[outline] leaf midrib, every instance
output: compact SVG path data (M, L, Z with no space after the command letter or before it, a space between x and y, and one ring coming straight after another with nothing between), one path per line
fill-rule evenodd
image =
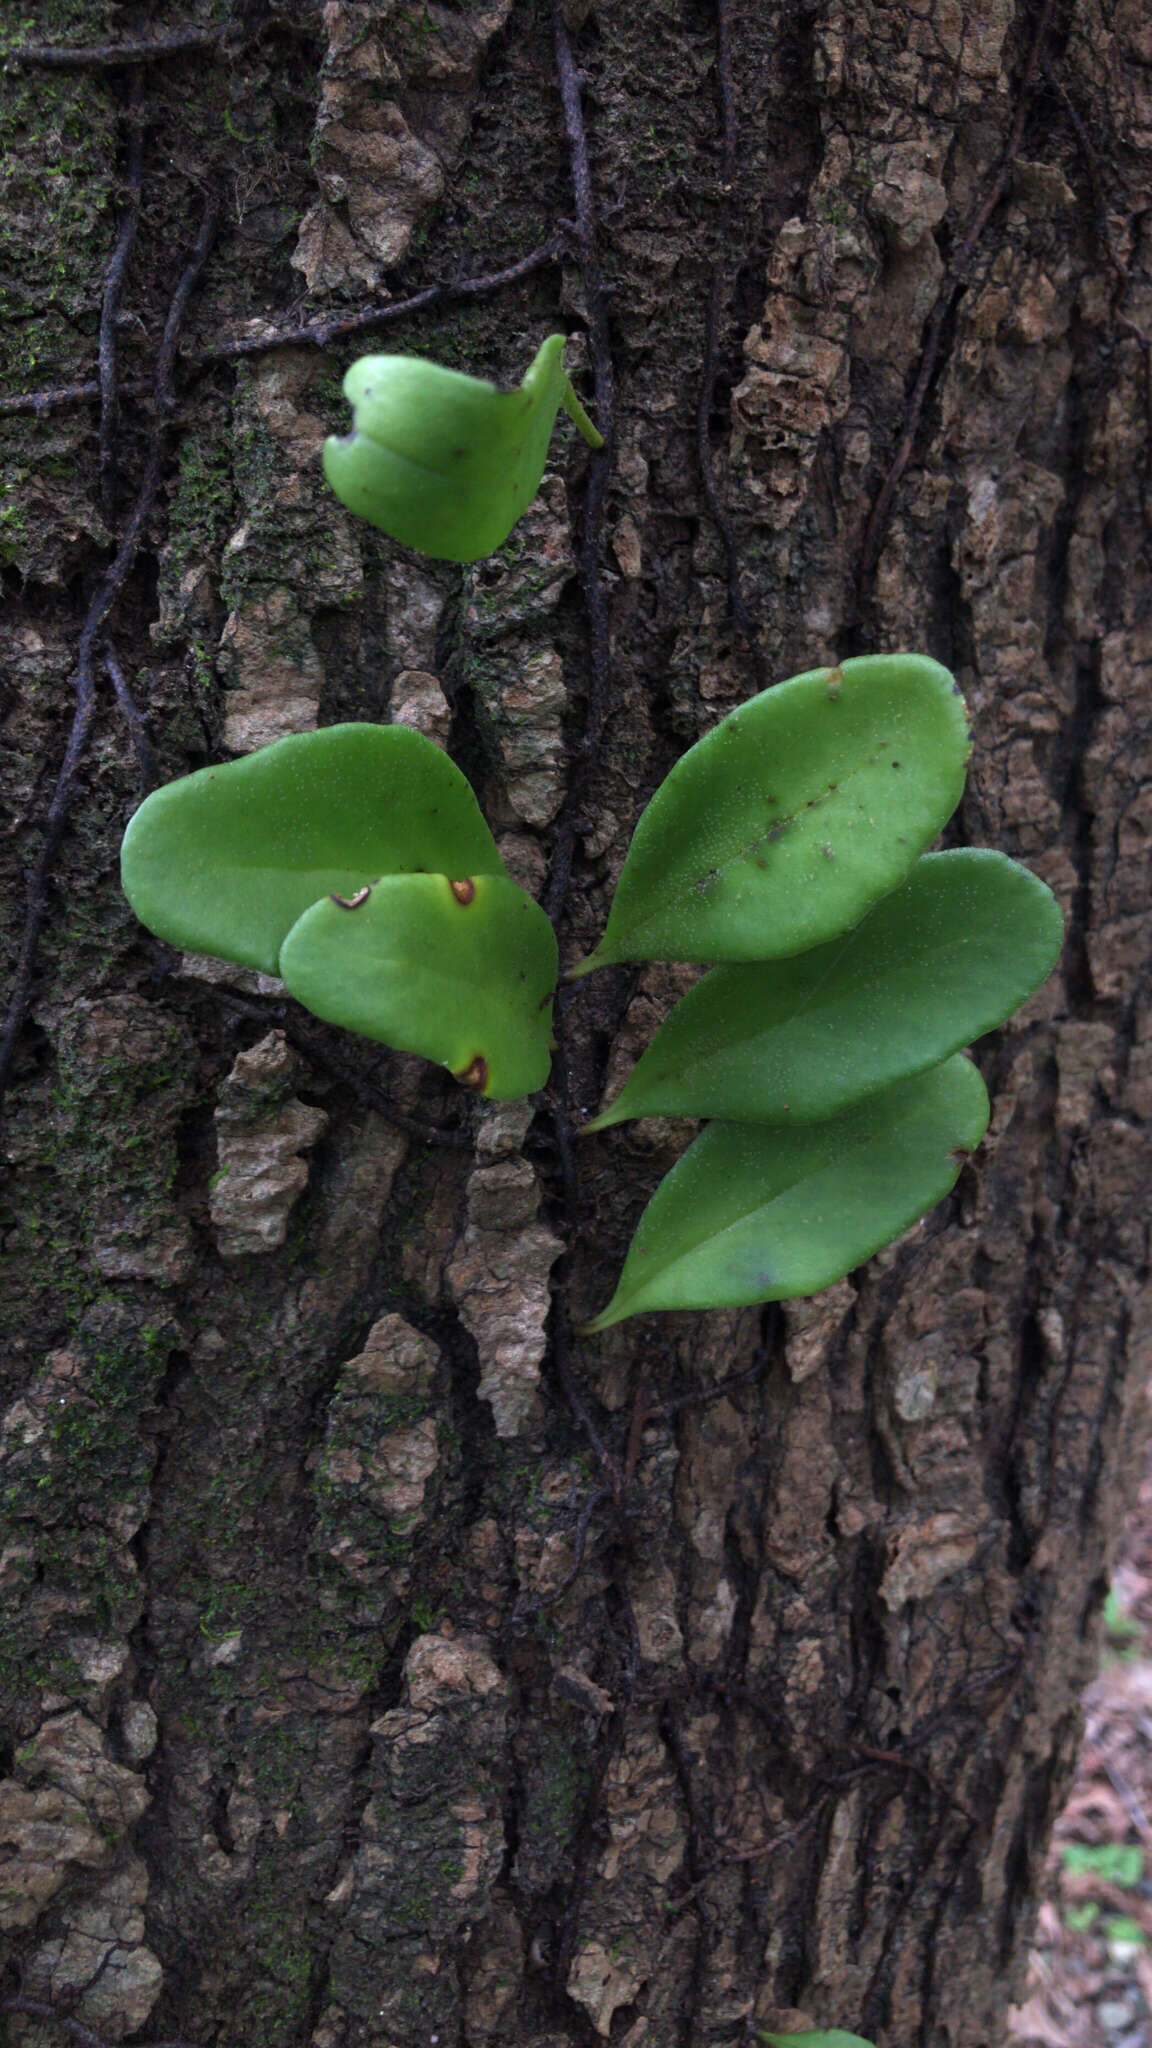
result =
M824 790L796 809L787 813L765 832L759 832L724 859L714 864L702 874L678 887L674 884L667 900L630 924L620 936L629 940L655 921L668 915L669 911L678 909L697 891L699 884L705 877L719 879L725 876L740 862L746 859L767 840L783 837L784 831L806 813L814 810L826 800L841 793L847 785L873 765L873 757L869 757L841 775Z
M870 911L846 936L845 941L807 995L792 1010L770 1027L733 1037L715 1051L702 1053L691 1060L694 1069L711 1067L717 1060L769 1040L776 1033L792 1028L814 1004L828 979L841 964L857 941L868 935L866 930L871 915ZM927 963L944 951L973 942L973 934L962 934L959 939L944 937L924 948L921 958ZM677 1066L663 1071L659 1078L663 1081L680 1077L686 1070L686 1066ZM983 1034L974 1032L964 1034L959 1043L967 1043L970 1037ZM798 954L792 958L801 959L804 955Z

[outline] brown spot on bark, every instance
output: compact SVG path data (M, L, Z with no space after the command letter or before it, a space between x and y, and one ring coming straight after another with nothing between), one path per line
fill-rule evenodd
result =
M476 894L476 885L474 880L470 878L450 879L449 884L452 893L458 903L465 906L472 903Z

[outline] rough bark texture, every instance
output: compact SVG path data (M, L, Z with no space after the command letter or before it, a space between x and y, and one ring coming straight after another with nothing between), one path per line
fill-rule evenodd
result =
M45 912L7 1103L2 1434L0 1916L13 1947L13 2039L55 2048L54 2007L101 2034L245 2048L725 2043L757 2023L843 2025L897 2048L996 2043L1047 1833L1067 1775L1148 1355L1147 1264L1152 641L1144 521L1149 480L1152 38L1144 0L919 0L912 6L634 0L564 7L582 91L595 205L579 212L545 0L338 0L281 11L192 1L163 29L229 27L226 41L112 69L11 62L4 90L3 300L13 393L93 379L106 274L131 202L131 130L143 130L139 221L119 300L119 425L107 393L4 420L6 944L17 959L28 887ZM514 873L542 896L577 828L560 933L566 958L595 942L638 809L685 744L761 683L865 648L921 647L956 669L975 718L970 792L951 832L1020 855L1057 890L1070 922L1062 970L980 1057L995 1100L993 1131L950 1202L848 1282L785 1310L648 1318L583 1347L565 1333L605 1298L639 1209L685 1132L646 1124L571 1146L568 1134L675 994L677 971L609 972L582 985L563 1020L569 1101L483 1109L432 1070L319 1027L264 982L150 943L118 896L116 854L145 760L105 662L105 631L166 777L318 722L401 717L446 740L477 785ZM501 555L466 572L417 561L344 518L314 460L352 354L397 346L511 379L558 324L585 395L614 375L617 424L609 478L566 431L538 502ZM363 338L198 364L195 352L512 266L578 215L551 263ZM5 43L102 44L160 31L114 0L29 0L6 20ZM142 398L210 190L222 211L182 328L171 418ZM80 627L131 520L152 438L161 463L134 557L84 655ZM96 690L51 874L35 870L85 673ZM597 734L597 589L611 634L606 726Z

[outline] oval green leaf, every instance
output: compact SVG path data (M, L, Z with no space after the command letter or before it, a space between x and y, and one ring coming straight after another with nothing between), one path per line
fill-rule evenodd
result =
M304 913L285 940L280 957L281 973L291 993L313 1013L331 1022L447 1066L461 1082L487 1097L507 1100L543 1087L550 1068L552 1002L557 980L557 947L551 924L539 906L506 876L480 875L462 880L423 874L386 876L350 908L326 898Z
M604 445L576 398L563 364L564 336L546 338L520 385L510 391L417 357L383 355L360 358L348 371L342 389L353 409L354 429L348 437L328 437L323 448L324 473L333 491L349 509L405 545L432 557L470 563L500 547L539 489L556 416L562 404L592 447Z
M277 973L282 940L309 905L332 892L348 896L387 873L416 871L503 875L506 871L472 791L462 773L428 738L406 727L351 723L282 739L239 760L200 770L152 793L131 819L121 849L123 890L142 924L173 945Z
M757 2038L769 2048L874 2048L874 2044L859 2036L839 2029L804 2031L797 2033L775 2033L761 2032Z
M614 897L604 939L573 976L622 960L728 961L787 956L823 942L857 923L869 906L897 886L950 816L961 796L970 746L963 702L948 670L926 657L901 654L857 658L784 681L730 714L673 768L639 821Z
M776 1123L802 1123L828 1116L942 1060L1002 1022L1048 977L1059 955L1063 936L1063 915L1049 888L1023 867L995 851L968 849L923 856L904 883L872 909L853 931L812 950L780 960L715 968L687 994L655 1036L616 1099L585 1128L597 1131L636 1115L681 1115Z
M960 1055L826 1121L794 1127L721 1122L708 1125L657 1189L640 1222L613 1298L587 1328L599 1332L632 1315L653 1310L729 1307L811 1295L830 1285L903 1232L952 1188L964 1161L987 1129L990 1106L980 1073L967 1059Z

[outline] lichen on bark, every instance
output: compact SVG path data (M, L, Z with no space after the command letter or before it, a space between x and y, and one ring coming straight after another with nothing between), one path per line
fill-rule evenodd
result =
M558 844L572 853L559 936L566 964L595 945L638 812L683 747L756 686L864 647L922 646L953 666L972 709L976 752L954 836L1003 846L1051 882L1070 918L1061 971L979 1055L995 1100L991 1136L948 1205L815 1303L624 1324L593 1346L570 1332L604 1297L645 1199L687 1135L668 1123L581 1140L563 1119L594 1107L683 987L675 968L591 977L567 1006L552 1096L484 1110L432 1069L316 1027L270 981L175 960L136 928L116 889L116 843L139 793L139 762L106 670L55 866L5 1127L0 1700L15 1759L0 1786L3 1850L22 1870L14 1942L32 1985L70 1987L97 1946L108 1958L81 2024L247 2048L426 2048L427 2040L734 2042L751 2026L841 2025L879 2041L971 2048L995 2036L1064 1774L1148 1364L1147 680L1148 43L1140 8L1074 0L1031 60L1041 13L1003 0L794 13L729 8L727 57L708 11L652 3L570 9L618 416L598 542L584 454L559 436L543 493L507 551L469 572L411 559L325 501L313 459L351 356L381 345L501 378L558 325L590 393L597 308L577 234L531 273L462 300L448 289L545 245L575 208L548 10L342 1L319 11L207 9L226 46L150 61L139 238L120 301L118 482L103 503L97 401L5 417L4 614L7 961L71 724L79 624L130 513L154 420L142 398L207 186L224 193L222 227L186 321L162 479L111 634L165 778L306 725L400 716L434 735L467 770L517 877L543 897ZM117 68L74 74L11 69L0 121L20 203L6 214L14 390L92 379L105 269L123 217L132 87ZM126 31L97 0L32 0L2 37L94 42ZM271 332L441 287L424 311L330 344L264 348ZM610 677L602 739L585 750L595 686L586 598L601 575ZM245 1147L272 1171L230 1214L224 1192ZM247 368L198 357L218 342L263 344ZM25 2017L26 2048L56 2048L58 2031ZM714 506L730 524L741 612Z

